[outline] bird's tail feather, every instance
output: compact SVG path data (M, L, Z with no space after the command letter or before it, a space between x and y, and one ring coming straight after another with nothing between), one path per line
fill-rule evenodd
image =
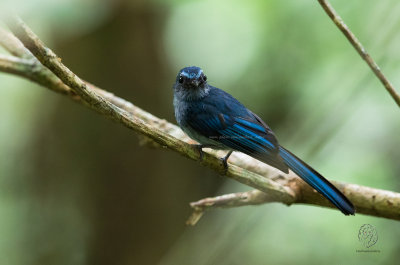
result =
M283 159L288 167L295 173L311 186L325 197L335 205L339 209L346 215L352 214L353 215L355 211L354 207L350 201L332 184L326 179L304 162L289 151L284 148L280 146L279 149L280 155Z

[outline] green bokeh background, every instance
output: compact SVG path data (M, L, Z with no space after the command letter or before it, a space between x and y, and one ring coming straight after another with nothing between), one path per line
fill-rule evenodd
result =
M0 264L192 264L397 264L400 257L400 227L397 221L360 215L345 217L335 210L299 205L288 207L278 204L209 211L194 228L183 225L191 211L187 203L205 197L250 189L245 186L218 176L213 172L172 152L141 147L134 133L65 98L27 81L0 72ZM15 8L29 26L62 58L64 63L83 78L128 100L161 118L174 122L172 103L172 84L179 69L189 65L201 66L207 74L210 83L231 93L265 120L275 132L281 143L331 179L400 192L400 118L398 108L374 75L323 11L316 0L216 1L42 0L18 1L1 0L0 15L5 15ZM397 0L375 1L371 0L357 1L332 0L333 5L395 86L400 87L400 4ZM376 226L379 239L373 249L380 253L356 253L362 247L357 237L360 226L367 223Z

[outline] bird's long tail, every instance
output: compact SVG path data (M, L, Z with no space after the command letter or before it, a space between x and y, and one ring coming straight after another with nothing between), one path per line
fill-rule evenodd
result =
M279 148L280 154L284 161L287 166L295 173L311 186L325 197L335 205L339 209L346 215L353 215L355 211L353 204L332 184L326 179L322 176L316 171L304 162L289 151L284 148L280 146Z

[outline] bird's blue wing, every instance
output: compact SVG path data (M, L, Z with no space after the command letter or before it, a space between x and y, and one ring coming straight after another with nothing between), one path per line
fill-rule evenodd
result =
M284 172L288 172L287 166L283 163L282 159L279 155L279 145L272 131L256 116L250 112L244 117L238 117L212 111L204 111L191 118L188 123L190 127L202 135L220 143L234 150L242 152L278 168Z
M228 148L245 153L282 171L288 173L289 168L329 200L346 215L355 213L354 207L350 201L333 185L321 175L303 161L287 150L279 145L273 133L267 125L256 115L243 106L243 105L230 95L223 91L214 87L210 87L210 92L208 96L199 101L195 101L191 102L190 107L186 109L183 127L195 132L203 137L209 138ZM196 139L201 142L203 139Z

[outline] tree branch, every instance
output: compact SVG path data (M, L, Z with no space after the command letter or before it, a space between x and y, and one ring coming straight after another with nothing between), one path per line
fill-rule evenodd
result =
M76 75L61 63L61 59L56 56L49 48L45 47L39 38L17 17L12 17L7 22L10 28L15 35L34 56L45 66L49 69L66 85L81 98L82 101L91 106L94 110L131 129L140 134L147 136L163 147L171 149L178 152L183 155L194 160L198 160L200 156L196 148L168 134L161 131L128 112L120 108L112 103L92 89ZM277 183L252 172L234 165L231 165L228 170L226 176L234 179L242 183L264 191L273 194L284 203L289 204L294 200L294 196L289 189ZM217 157L205 153L202 164L211 168L220 173L225 170Z
M13 56L0 54L0 71L7 72L5 73L15 74L22 73L26 71L26 69L30 69L32 66L30 61Z
M267 194L258 190L250 190L252 191L233 193L227 194L215 197L207 198L194 202L190 203L190 205L193 209L193 212L185 224L194 226L199 220L203 215L205 211L214 207L227 208L243 206L250 205L255 205L262 204L275 201Z
M26 58L32 58L33 56L24 46L13 34L7 31L2 28L0 28L0 45L6 49L11 54L17 57Z
M384 190L374 189L353 184L348 184L337 182L333 182L337 187L341 187L344 192L351 200L357 209L357 213L362 213L375 216L378 214L391 219L400 220L400 194ZM253 190L245 192L233 193L215 197L206 198L189 204L193 209L193 213L188 219L187 224L194 225L198 222L206 210L217 207L220 208L227 208L276 202L274 198L263 192L258 190ZM293 203L300 204L312 204L326 207L335 208L335 207L303 181L292 175L288 178L284 178L280 181L283 186L288 186L297 191L297 200ZM371 208L371 201L374 206Z
M14 33L36 58L26 59L10 57L2 57L3 66L7 66L8 72L27 78L54 91L70 97L75 101L90 107L99 113L131 129L137 133L155 142L157 146L173 150L184 156L193 160L199 160L199 152L188 143L192 141L176 126L164 120L160 119L124 100L83 81L62 64L60 59L38 39L36 35L17 17L7 22ZM251 192L258 196L250 196L246 199L236 200L236 205L228 200L229 195L223 200L229 205L235 206L251 204L256 204L257 198L264 198L259 203L272 202L279 202L289 205L295 203L301 203L332 207L329 202L300 179L293 174L286 175L267 165L240 153L233 153L226 176L258 190ZM357 213L365 214L400 220L400 194L351 184L339 183L333 183L354 203ZM201 164L220 173L225 172L219 158L222 151L207 151ZM0 37L0 44L11 52L24 50L24 54L12 54L26 58L32 55L17 44L9 46L4 45L5 41ZM10 38L6 43L13 43ZM223 205L223 202L215 205ZM249 192L243 194L250 195Z
M336 12L330 3L326 0L318 0L318 1L327 14L335 24L342 32L351 44L356 50L359 54L366 62L373 72L381 82L400 108L400 94L396 90L391 83L385 76L382 72L380 68L377 64L367 52L361 43L356 37L350 30L339 15Z

